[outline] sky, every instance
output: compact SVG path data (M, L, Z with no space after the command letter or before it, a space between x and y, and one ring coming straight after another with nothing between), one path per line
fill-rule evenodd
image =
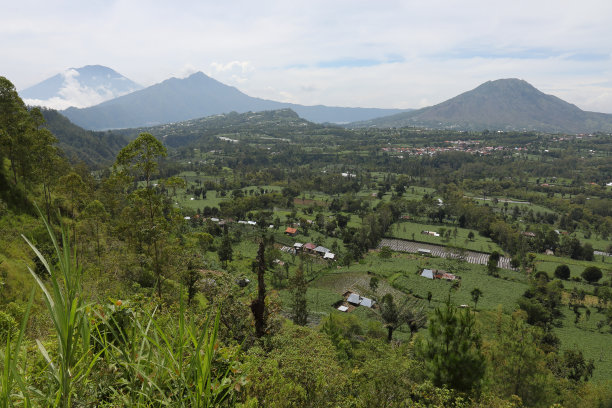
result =
M20 0L3 3L0 15L0 73L22 90L69 68L97 64L109 67L142 85L149 86L172 77L182 77L200 71L251 96L307 105L395 108L418 108L435 104L472 89L484 82L502 78L521 78L546 93L555 95L585 110L612 113L612 1L608 0L512 0L409 0L243 1L173 0Z

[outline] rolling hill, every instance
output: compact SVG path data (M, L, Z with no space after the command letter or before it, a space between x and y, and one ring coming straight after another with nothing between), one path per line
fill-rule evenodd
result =
M318 106L305 106L274 101L251 97L236 89L198 72L184 79L172 78L147 88L84 109L70 108L62 112L66 116L74 123L84 128L95 130L150 126L187 120L235 111L241 113L290 108L303 118L315 122L347 123L360 120L367 120L401 112L397 109L353 108Z
M585 111L554 96L545 94L523 80L515 79L502 79L486 82L478 87L439 104L417 110L350 124L349 127L416 127L439 128L474 131L491 130L514 131L536 131L558 133L612 132L612 115Z
M240 113L234 112L156 126L114 130L113 133L122 136L130 140L135 138L142 132L150 133L163 141L166 146L173 148L178 148L191 145L195 146L198 142L216 139L220 136L228 138L251 138L288 141L298 136L315 133L323 129L332 129L336 132L348 132L345 128L334 126L329 126L312 123L300 117L290 109Z

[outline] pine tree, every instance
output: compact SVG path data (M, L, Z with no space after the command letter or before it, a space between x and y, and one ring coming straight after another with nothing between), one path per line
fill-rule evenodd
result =
M307 288L307 283L301 266L300 264L292 280L292 293L291 316L294 323L302 326L306 325L308 317L307 296L306 298Z
M500 255L497 251L493 251L490 255L487 262L487 270L489 275L497 276L498 272L498 263L500 259Z
M420 346L419 351L426 361L428 373L435 386L445 385L459 391L468 392L477 387L485 372L484 358L480 350L480 338L474 328L474 318L469 310L458 311L455 306L451 304L449 296L444 307L436 308L430 320L429 327L430 338Z
M263 236L261 242L260 240L256 261L256 266L258 278L258 296L251 304L251 308L255 321L256 336L261 337L265 334L266 328L267 313L265 305L266 290L264 277L266 268L265 255L266 240Z
M218 250L218 256L224 267L227 267L227 262L232 260L233 256L233 252L231 240L226 230L223 236L220 246Z

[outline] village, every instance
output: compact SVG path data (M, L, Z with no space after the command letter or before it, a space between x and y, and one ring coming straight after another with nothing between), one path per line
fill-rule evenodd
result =
M397 157L403 158L405 156L431 156L447 152L463 152L480 155L488 155L494 152L505 151L520 151L527 150L528 146L523 146L514 148L506 146L480 146L482 142L474 140L459 140L455 141L444 141L449 146L403 147L383 147L382 152L401 154Z

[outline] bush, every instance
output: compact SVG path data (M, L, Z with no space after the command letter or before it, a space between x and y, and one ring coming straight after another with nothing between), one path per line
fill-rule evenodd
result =
M589 243L585 243L582 250L583 254L583 259L589 261L593 261L594 257L594 251L592 245Z
M14 318L9 314L1 310L0 311L0 344L6 344L6 340L9 335L13 335L17 329L18 324Z
M383 259L387 259L391 258L392 254L391 248L387 246L383 246L380 251L379 253L379 257Z
M557 267L554 272L554 276L559 279L566 280L570 279L570 269L567 265L563 264L558 266Z
M520 259L516 257L512 257L510 263L511 267L516 268L518 268L520 265Z
M590 267L585 268L581 275L583 279L584 279L590 283L594 283L598 281L603 277L602 272L598 267L592 266L588 266Z

